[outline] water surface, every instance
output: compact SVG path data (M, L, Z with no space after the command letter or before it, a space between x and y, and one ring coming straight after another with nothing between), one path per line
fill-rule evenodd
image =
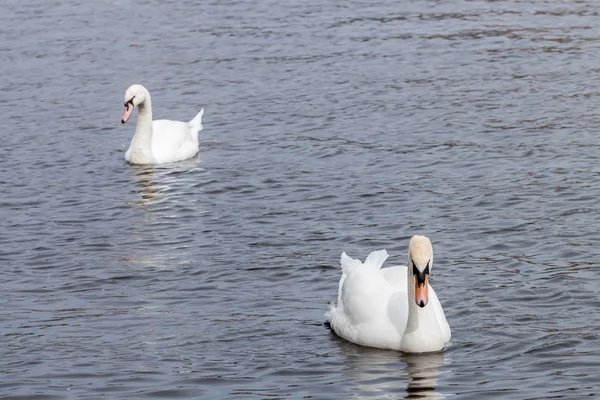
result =
M598 114L600 35L595 1L317 1L277 2L272 0L213 2L140 1L64 2L6 0L0 7L0 116L0 261L3 267L0 294L0 397L25 399L76 398L457 398L488 399L579 398L600 393L598 233L600 185ZM409 237L425 233L433 242L435 257L432 280L454 334L445 353L417 356L360 347L340 340L322 325L328 304L336 298L340 252L364 259L371 250L388 249L390 265L405 263ZM123 92L132 83L143 83L153 95L154 117L189 121L202 107L206 108L200 157L176 165L157 168L130 167L123 159L136 119L121 127Z

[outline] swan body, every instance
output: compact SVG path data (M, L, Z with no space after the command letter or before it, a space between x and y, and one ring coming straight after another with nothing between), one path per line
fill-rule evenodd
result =
M342 274L339 284L337 305L332 305L326 315L333 331L339 336L349 341L360 345L385 349L389 349L412 353L422 353L442 350L445 344L450 340L451 334L443 309L435 292L428 282L428 277L433 261L431 246L429 239L423 236L413 236L409 248L409 265L381 268L388 256L385 250L373 251L363 263L349 257L344 252L341 257Z
M125 113L122 119L123 125L129 118L136 106L138 110L138 120L135 134L125 155L125 159L132 164L160 164L181 161L195 156L199 150L198 134L202 129L202 123L203 109L189 122L166 120L152 120L151 98L147 89L141 85L131 85L125 93Z

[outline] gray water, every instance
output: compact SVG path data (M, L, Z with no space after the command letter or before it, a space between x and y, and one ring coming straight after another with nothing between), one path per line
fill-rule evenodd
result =
M600 395L599 282L600 198L600 27L596 1L445 0L363 1L126 1L67 2L5 0L0 7L0 266L0 397L7 399L288 398L461 398L484 399L578 398ZM408 239L416 233L431 237L436 259L431 277L454 335L444 353L416 356L355 346L336 337L323 324L327 305L336 298L341 251L363 260L371 250L388 249L388 265L406 264ZM152 93L155 118L188 120L205 107L200 156L183 163L157 168L131 167L123 159L137 119L121 126L124 90L132 83L143 83Z

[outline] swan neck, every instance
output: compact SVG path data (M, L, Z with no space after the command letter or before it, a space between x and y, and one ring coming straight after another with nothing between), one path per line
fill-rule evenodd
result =
M147 93L146 98L143 102L138 105L138 120L136 129L136 133L152 134L152 112L151 99L149 93Z
M423 307L416 304L415 297L415 277L407 267L408 271L407 287L408 303L408 315L406 328L401 343L403 351L412 352L423 352L439 350L443 344L440 328L431 299L429 303Z
M152 162L152 155L151 146L153 129L152 114L151 101L149 93L145 93L145 99L142 103L138 104L138 119L135 134L133 138L131 147L132 155L135 159L142 160L146 162Z

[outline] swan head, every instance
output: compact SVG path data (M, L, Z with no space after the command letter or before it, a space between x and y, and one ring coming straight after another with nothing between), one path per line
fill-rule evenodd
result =
M147 100L146 99L148 93L147 89L143 86L138 84L134 84L129 87L126 91L124 96L124 100L125 112L121 121L124 124L128 120L132 113L135 107Z
M433 258L432 246L429 238L422 236L412 236L409 246L409 259L408 263L409 275L413 277L415 293L415 301L418 306L422 308L426 306L428 302L428 278L432 268Z

